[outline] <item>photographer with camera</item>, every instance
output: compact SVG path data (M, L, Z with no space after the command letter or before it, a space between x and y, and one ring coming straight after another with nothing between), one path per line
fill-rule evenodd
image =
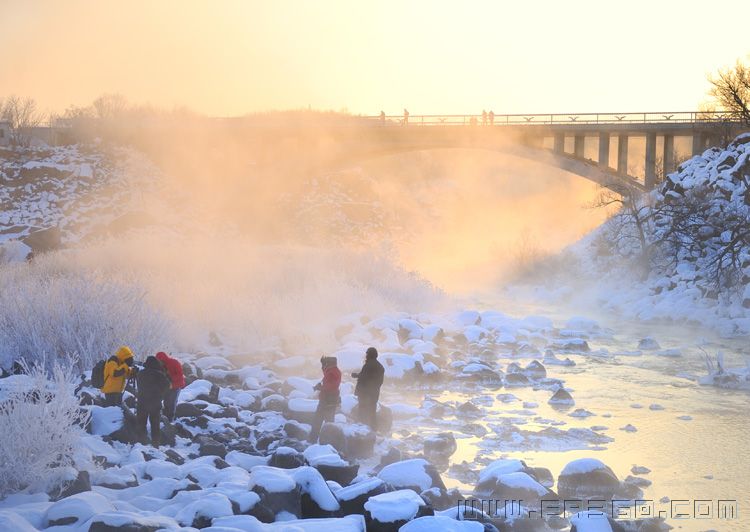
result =
M103 375L104 384L101 389L105 396L105 406L120 406L127 381L136 375L138 370L134 365L134 357L131 349L126 346L121 346L114 356L110 357L104 366Z

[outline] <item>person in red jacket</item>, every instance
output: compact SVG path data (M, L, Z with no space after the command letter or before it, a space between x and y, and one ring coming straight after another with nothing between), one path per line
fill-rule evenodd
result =
M319 400L315 415L309 440L312 443L317 443L320 430L324 421L333 422L337 408L340 403L340 393L339 389L342 377L341 372L337 366L337 361L336 357L321 357L321 363L323 374L323 380L313 388L319 391Z
M164 414L169 421L173 421L175 416L175 412L180 390L185 387L185 379L181 363L176 359L171 357L163 352L156 353L156 358L162 365L167 376L171 384L170 389L165 393L163 402L164 404Z

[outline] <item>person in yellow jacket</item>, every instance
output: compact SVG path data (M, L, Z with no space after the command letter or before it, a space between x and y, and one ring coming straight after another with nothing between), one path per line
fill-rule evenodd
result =
M134 357L131 349L126 346L122 346L117 350L116 354L107 361L104 367L104 384L101 390L105 396L105 406L121 406L123 393L125 388L127 379L135 375L136 370L133 366L134 362Z

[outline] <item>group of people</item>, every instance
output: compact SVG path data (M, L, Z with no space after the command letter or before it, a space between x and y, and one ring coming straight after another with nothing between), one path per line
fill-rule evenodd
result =
M150 425L152 446L160 446L160 428L162 412L169 421L173 421L180 390L186 386L181 362L163 352L147 357L141 369L135 365L133 352L128 346L122 346L104 365L102 391L105 397L105 406L120 406L127 383L131 379L135 381L136 395L136 414L139 439L145 444L147 423ZM352 378L357 380L355 391L358 401L358 419L377 431L377 407L385 370L378 360L378 350L371 346L366 352L364 364L360 371L352 374ZM340 389L342 374L337 365L337 357L325 356L320 359L324 378L314 387L319 396L309 441L317 443L323 421L333 422L340 400Z
M123 345L104 365L103 384L101 390L105 397L105 406L121 406L124 391L128 380L134 380L136 391L136 416L139 439L145 443L147 424L150 425L152 445L157 448L160 444L162 412L168 420L173 421L180 391L186 385L181 362L163 352L147 357L142 368L135 367L133 351L128 347Z
M382 365L378 360L378 350L371 346L366 352L364 365L360 371L352 374L352 378L356 378L355 395L358 399L357 414L360 421L370 426L372 430L377 430L377 406L385 371ZM323 379L314 387L319 393L319 399L313 422L309 442L317 443L321 427L324 421L333 422L340 401L340 386L342 379L342 374L337 365L336 357L321 357Z

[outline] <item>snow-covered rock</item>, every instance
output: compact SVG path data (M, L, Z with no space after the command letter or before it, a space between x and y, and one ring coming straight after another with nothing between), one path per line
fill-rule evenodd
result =
M391 464L386 466L378 473L378 477L392 487L398 489L411 489L417 492L421 492L434 487L445 489L445 486L436 468L424 459L410 459Z
M426 509L426 505L419 495L412 490L407 489L403 489L374 496L367 501L364 506L368 516L375 522L375 527L386 523L395 524L402 524L415 518L422 510Z

